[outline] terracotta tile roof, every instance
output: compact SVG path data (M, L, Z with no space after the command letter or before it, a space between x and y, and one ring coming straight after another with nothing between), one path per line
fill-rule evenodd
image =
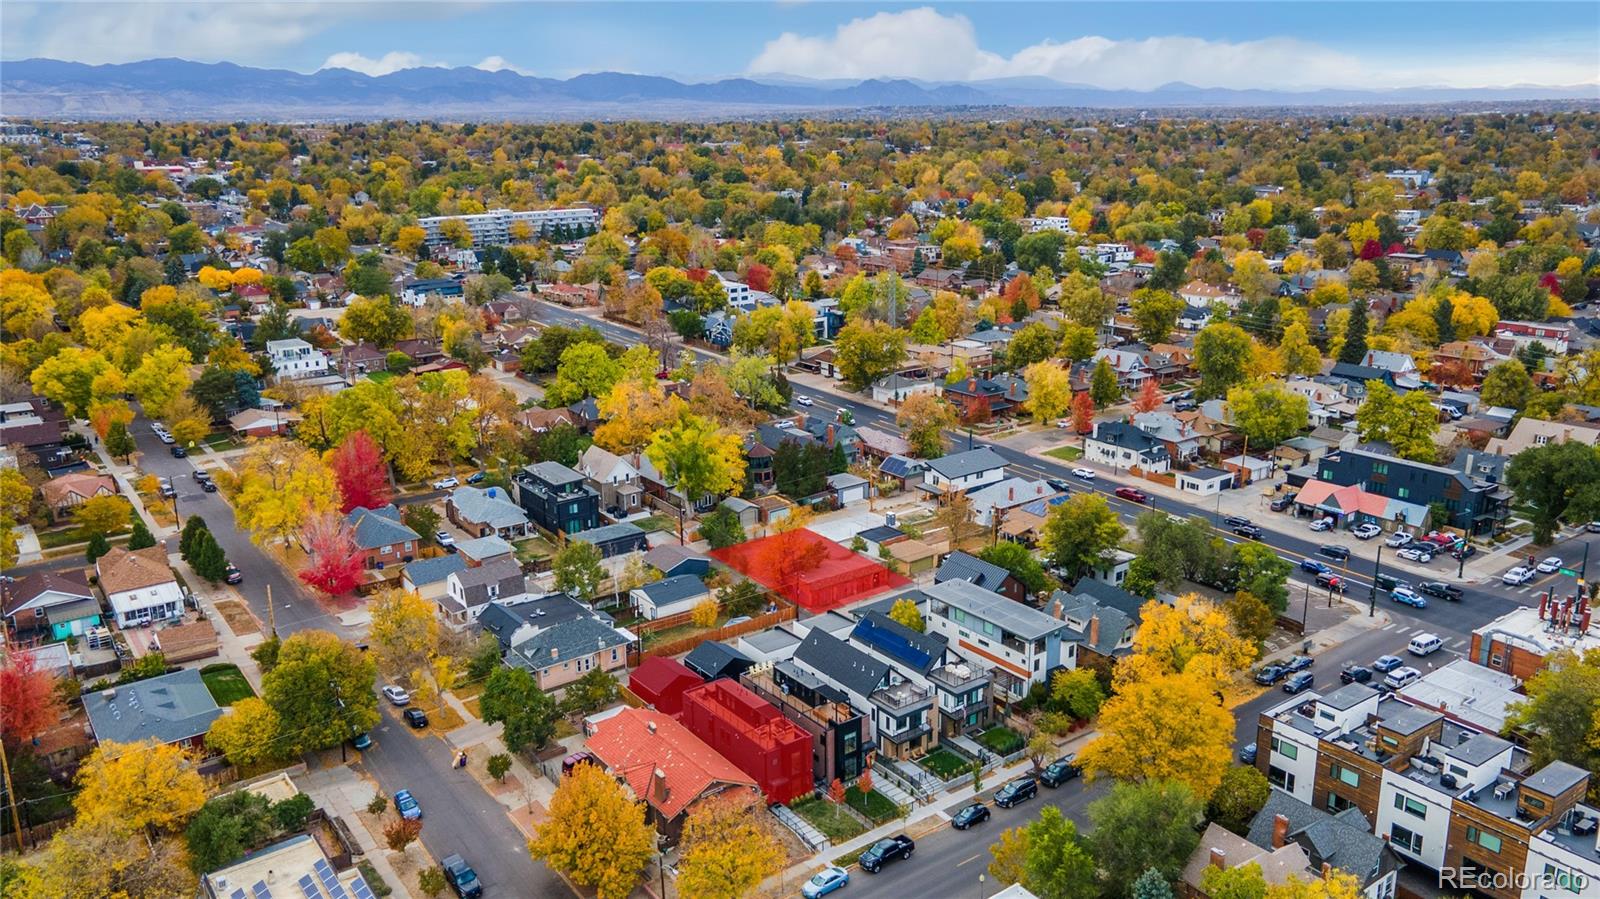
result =
M667 714L651 710L629 708L600 723L595 736L588 741L587 748L613 773L622 777L637 796L643 798L667 820L674 819L710 789L723 785L744 785L755 791L757 785L751 778Z
M173 582L176 578L168 563L165 549L159 545L138 550L116 547L96 562L96 570L101 588L108 594L117 593Z

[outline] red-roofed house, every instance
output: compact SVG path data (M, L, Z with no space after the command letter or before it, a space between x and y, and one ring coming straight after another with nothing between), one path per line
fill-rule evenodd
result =
M757 781L769 803L785 803L812 792L811 740L809 734L770 703L736 681L722 677L684 692L682 721L695 734Z
M648 657L629 677L629 688L634 694L657 710L676 717L681 713L684 691L704 684L704 679L679 661L666 657Z
M598 724L586 747L614 777L625 783L647 805L650 820L671 845L677 842L689 810L701 800L733 790L759 792L755 781L672 717L660 711L628 708Z
M1294 498L1297 506L1315 515L1335 518L1335 527L1342 528L1370 522L1386 529L1426 527L1428 519L1428 507L1364 491L1356 484L1343 486L1311 478Z

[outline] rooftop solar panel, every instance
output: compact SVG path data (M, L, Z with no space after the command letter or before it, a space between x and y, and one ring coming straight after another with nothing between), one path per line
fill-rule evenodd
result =
M252 887L252 893L253 899L272 899L272 893L264 881L257 881Z
M354 893L355 899L375 899L375 896L363 878L359 876L351 883L351 891Z
M297 882L306 899L323 899L321 892L318 889L314 881L310 875L302 875Z
M247 899L246 892L242 889L236 889L230 894L229 899Z

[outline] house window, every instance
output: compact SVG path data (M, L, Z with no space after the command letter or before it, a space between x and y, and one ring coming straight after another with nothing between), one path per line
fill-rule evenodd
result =
M1584 875L1572 870L1563 869L1547 863L1544 867L1543 877L1546 884L1552 884L1572 893L1579 893L1586 885Z
M1282 740L1277 737L1273 737L1271 743L1272 751L1290 760L1296 760L1298 757L1298 746L1287 741Z
M1360 775L1358 771L1346 768L1337 764L1333 764L1330 769L1330 774L1339 780L1343 783L1353 787L1358 787L1360 782Z
M1409 495L1408 489L1400 486L1397 490L1397 498L1402 499L1407 499Z
M1541 799L1530 795L1523 795L1524 804L1531 808L1542 811L1546 806L1545 802Z
M1271 785L1290 793L1294 792L1296 780L1294 775L1275 766L1269 766L1268 779Z
M1493 834L1486 833L1475 827L1469 826L1466 830L1467 841L1472 842L1489 851L1498 854L1502 847L1502 841L1500 837Z
M393 549L393 545L386 545L381 547L380 552L382 554L387 554L391 553Z
M1354 806L1354 803L1342 796L1333 792L1329 792L1327 797L1326 808L1330 813L1337 814L1345 810Z
M1426 819L1427 808L1425 804L1406 795L1397 793L1394 802L1394 807L1420 819Z
M1423 844L1422 835L1412 831L1398 824L1393 824L1391 831L1391 844L1415 854L1420 853Z

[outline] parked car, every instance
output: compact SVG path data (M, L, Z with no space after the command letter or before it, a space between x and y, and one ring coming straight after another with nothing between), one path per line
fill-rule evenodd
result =
M1097 477L1096 472L1090 469L1082 467L1078 467L1071 470L1073 476L1086 481L1093 481Z
M404 709L403 717L407 724L414 729L422 729L427 727L429 722L425 712L418 708L412 707Z
M842 868L830 865L815 875L802 886L802 893L803 899L818 899L846 886L849 881L849 872Z
M1403 659L1397 656L1391 655L1384 655L1373 661L1372 668L1376 671L1382 673L1387 673L1399 667L1403 664Z
M1031 777L1025 777L1010 782L999 789L994 796L994 803L1001 808L1010 808L1036 796L1038 788L1037 782Z
M437 490L451 489L457 487L460 483L458 478L451 476L436 481L431 484L432 489Z
M796 394L794 397L794 402L798 405L808 407L815 405L813 399L806 395Z
M1296 655L1283 664L1285 671L1291 673L1302 671L1311 667L1314 663L1314 659L1306 655Z
M1345 589L1345 583L1342 577L1328 572L1324 572L1316 575L1315 580L1316 586L1342 593Z
M1316 554L1341 562L1347 562L1351 554L1349 549L1345 547L1336 545L1320 545Z
M1314 673L1307 671L1303 671L1290 677L1281 687L1284 692L1290 694L1297 694L1311 688L1314 684Z
M1303 558L1299 564L1300 570L1307 573L1315 574L1331 573L1331 569L1325 564L1319 561L1308 558Z
M466 483L471 484L477 484L483 482L486 478L486 472L482 471L477 471L467 477Z
M1192 411L1198 408L1198 403L1192 400L1180 400L1174 403L1174 410L1177 412L1185 412Z
M161 497L169 499L175 497L176 493L174 486L169 478L161 478L159 481L159 493Z
M1456 559L1461 560L1469 558L1477 553L1477 548L1473 545L1469 543L1461 543L1451 550L1451 556Z
M1407 644L1407 650L1410 654L1422 657L1432 654L1443 647L1443 640L1438 635L1430 633L1422 633L1414 636Z
M1248 519L1240 516L1228 516L1223 519L1224 525L1230 528L1236 528L1246 526L1251 526L1252 522Z
M1600 521L1592 521L1587 524L1586 529L1587 533L1600 533Z
M1426 564L1432 561L1434 554L1427 545L1419 544L1400 549L1397 554L1401 558L1422 564Z
M397 685L385 685L381 691L383 696L391 702L395 707L401 707L409 704L410 698L408 691Z
M165 431L159 431L156 435L161 442L168 445L175 445L175 438L169 433Z
M1379 573L1375 575L1374 580L1376 587L1381 590L1387 591L1391 591L1397 588L1410 588L1410 583L1391 575Z
M1263 532L1261 528L1252 524L1243 524L1233 528L1232 532L1237 535L1252 540L1258 540L1263 536Z
M1317 532L1322 532L1329 531L1334 527L1334 522L1332 518L1320 518L1313 521L1310 526L1310 530Z
M171 446L170 451L171 455L176 458L187 458L187 451L180 445L175 444Z
M356 735L352 738L352 746L358 750L365 750L371 747L373 743L369 733L363 732Z
M200 481L200 485L203 492L213 493L218 491L217 484L208 477L205 479Z
M1070 429L1073 425L1072 419L1065 418L1055 420L1055 426L1059 429Z
M1292 506L1295 498L1293 494L1284 494L1273 499L1269 506L1271 511L1278 512L1284 511Z
M1536 572L1548 574L1557 572L1563 565L1563 560L1558 557L1551 556L1543 559L1536 564Z
M878 841L859 857L858 862L865 871L877 874L886 863L899 859L907 859L913 854L915 847L914 841L904 834Z
M453 549L456 544L455 538L448 532L444 530L437 530L434 535L435 541L440 547L448 549Z
M1438 581L1432 581L1421 584L1418 589L1421 593L1438 598L1450 601L1460 601L1464 594L1463 590L1459 587Z
M1356 526L1352 531L1353 536L1361 540L1367 540L1377 536L1383 532L1378 526L1368 523Z
M394 805L396 810L403 819L420 819L424 816L422 809L409 790L400 790L394 796Z
M1401 667L1392 671L1384 678L1383 685L1390 689L1400 689L1420 679L1421 673L1418 669L1410 667Z
M243 574L234 564L228 563L225 568L225 581L227 584L234 585L241 583L243 579Z
M1040 777L1040 781L1047 787L1055 788L1069 780L1080 777L1082 769L1075 761L1075 756L1069 756L1057 760L1046 766Z
M451 854L442 859L440 864L447 882L461 899L476 899L483 895L483 887L475 872L459 854Z
M1455 544L1458 538L1454 535L1448 533L1437 531L1432 531L1423 537L1423 541L1433 544L1440 547L1447 547Z
M1391 599L1395 602L1405 604L1417 608L1426 608L1427 604L1425 599L1412 590L1407 588L1397 588L1391 592Z
M1047 478L1046 482L1048 486L1057 491L1064 494L1070 493L1070 485L1064 480L1057 478Z
M1535 576L1535 572L1531 569L1521 566L1513 568L1505 573L1502 578L1503 584L1510 586L1515 586L1524 584L1532 580Z
M979 823L989 820L991 816L990 807L980 802L975 802L958 811L952 818L952 826L958 830L964 830Z
M1141 503L1146 503L1149 499L1148 495L1138 489L1131 487L1117 487L1113 493L1118 497L1132 502Z
M1268 664L1259 669L1254 678L1256 683L1269 686L1284 678L1288 672L1281 666L1276 664Z
M1258 751L1257 744L1253 742L1243 747L1239 754L1239 760L1248 765L1253 765L1256 760Z
M1415 539L1412 534L1401 531L1397 531L1384 540L1385 545L1394 548L1404 547L1410 545Z
M1369 667L1348 663L1341 668L1340 677L1341 682L1346 684L1353 683L1369 683L1373 676L1373 672Z

